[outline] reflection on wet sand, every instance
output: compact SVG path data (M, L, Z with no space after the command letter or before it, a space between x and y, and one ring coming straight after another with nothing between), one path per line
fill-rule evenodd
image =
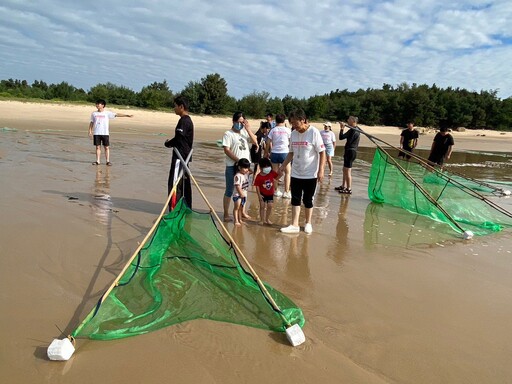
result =
M109 227L111 223L112 203L110 193L110 167L106 167L96 166L96 174L95 181L92 193L94 199L92 202L91 207L98 222Z
M455 240L457 235L448 224L435 221L430 218L409 212L403 209L384 204L369 203L365 211L364 228L364 244L367 249L374 249L377 245L381 245L393 247L423 247L427 248L448 240Z

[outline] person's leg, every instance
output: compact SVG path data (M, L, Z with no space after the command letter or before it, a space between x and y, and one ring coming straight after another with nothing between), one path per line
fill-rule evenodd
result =
M240 226L241 224L241 216L240 216L242 209L241 202L241 198L238 198L234 203L233 213L234 223L236 226Z
M266 203L266 224L271 225L272 223L270 220L271 212L272 214L273 203L274 202L270 201Z
M350 168L348 168L344 166L343 169L343 174L342 187L343 189L348 188L348 172Z
M281 232L288 233L298 233L300 230L299 223L300 209L302 193L301 179L291 178L291 194L292 216L292 223L287 227L281 228Z
M284 186L285 192L290 192L290 188L291 172L291 165L290 163L285 167L284 174Z
M235 166L225 166L225 181L226 187L223 199L223 217L224 221L230 221L229 212L230 201L233 194L234 182L234 174Z
M295 227L299 227L299 221L301 206L299 205L297 206L292 206L292 223L291 225Z
M96 145L96 163L100 164L101 149L101 145Z
M260 224L264 224L266 221L266 206L267 204L262 200L261 199L259 203L260 205Z
M329 176L332 176L333 170L332 158L331 156L327 156L327 161L329 169Z
M310 234L312 231L311 221L313 209L313 202L317 184L317 179L309 179L304 181L304 185L303 189L304 191L303 196L303 200L305 208L305 231Z
M347 168L346 175L346 188L349 190L351 190L352 177L351 176L351 168Z
M109 162L110 164L110 157L109 146L105 146L105 157L107 165Z

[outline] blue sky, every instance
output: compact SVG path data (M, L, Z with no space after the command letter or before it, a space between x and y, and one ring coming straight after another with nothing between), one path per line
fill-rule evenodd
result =
M178 92L190 81L197 81L211 73L218 73L227 81L229 95L239 98L254 91L267 91L272 96L308 97L338 89L381 88L385 82L394 86L403 82L465 88L472 91L497 90L500 98L512 97L512 0L478 1L399 0L395 1L343 0L291 1L263 0L258 1L206 0L171 1L157 0L134 1L128 0L87 1L53 0L1 0L0 8L0 79L12 78L60 83L64 81L87 90L98 83L111 82L138 91L145 85L166 79L173 91Z

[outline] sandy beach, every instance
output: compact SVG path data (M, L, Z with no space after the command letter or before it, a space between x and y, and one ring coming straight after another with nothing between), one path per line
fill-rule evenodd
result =
M366 192L370 161L362 154L353 170L353 196L342 197L332 188L341 184L341 142L334 158L335 175L319 187L313 216L313 235L285 236L277 230L292 218L288 199L275 201L274 226L260 226L255 222L238 229L228 223L228 229L262 279L288 296L304 311L306 343L293 349L283 335L242 326L204 320L191 321L140 336L114 341L78 340L75 355L64 364L47 360L46 349L53 339L70 333L91 309L142 240L160 212L165 199L170 153L162 142L173 136L178 117L172 113L130 110L134 117L111 121L111 167L90 165L94 158L94 148L86 133L93 106L84 106L0 101L0 172L1 182L0 266L1 308L0 383L156 383L166 381L185 383L512 383L512 326L512 230L507 230L467 241L427 220L395 208L371 205ZM196 130L192 171L217 212L222 208L224 162L222 150L215 143L230 126L230 118L192 116ZM491 152L501 159L502 173L511 181L512 134L483 130L453 132L455 143L453 162L461 162L473 152ZM367 132L398 147L399 127L362 127ZM420 135L418 150L429 150L434 133ZM194 208L205 212L208 206L194 189ZM258 216L257 198L253 192L249 197L249 214ZM474 161L463 161L476 177L485 170ZM512 199L501 199L502 205L512 212ZM369 152L374 145L364 137L361 144ZM260 120L250 120L254 131Z

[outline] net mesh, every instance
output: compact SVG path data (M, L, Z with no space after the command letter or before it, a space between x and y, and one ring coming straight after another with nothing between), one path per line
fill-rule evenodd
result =
M177 323L199 318L240 324L275 331L285 332L286 323L304 325L304 318L301 310L285 295L265 284L268 291L280 308L281 313L273 308L252 276L241 265L235 252L219 232L210 214L192 211L180 200L174 210L163 217L154 233L120 279L118 284L101 304L91 311L82 324L73 332L71 336L107 340L142 334Z
M371 167L368 189L369 198L373 202L390 204L450 225L455 231L462 232L468 230L477 235L483 235L512 227L512 218L510 213L498 206L481 194L492 194L494 190L460 177L452 177L446 171L440 172L430 170L418 163L393 158L380 148L377 147Z

